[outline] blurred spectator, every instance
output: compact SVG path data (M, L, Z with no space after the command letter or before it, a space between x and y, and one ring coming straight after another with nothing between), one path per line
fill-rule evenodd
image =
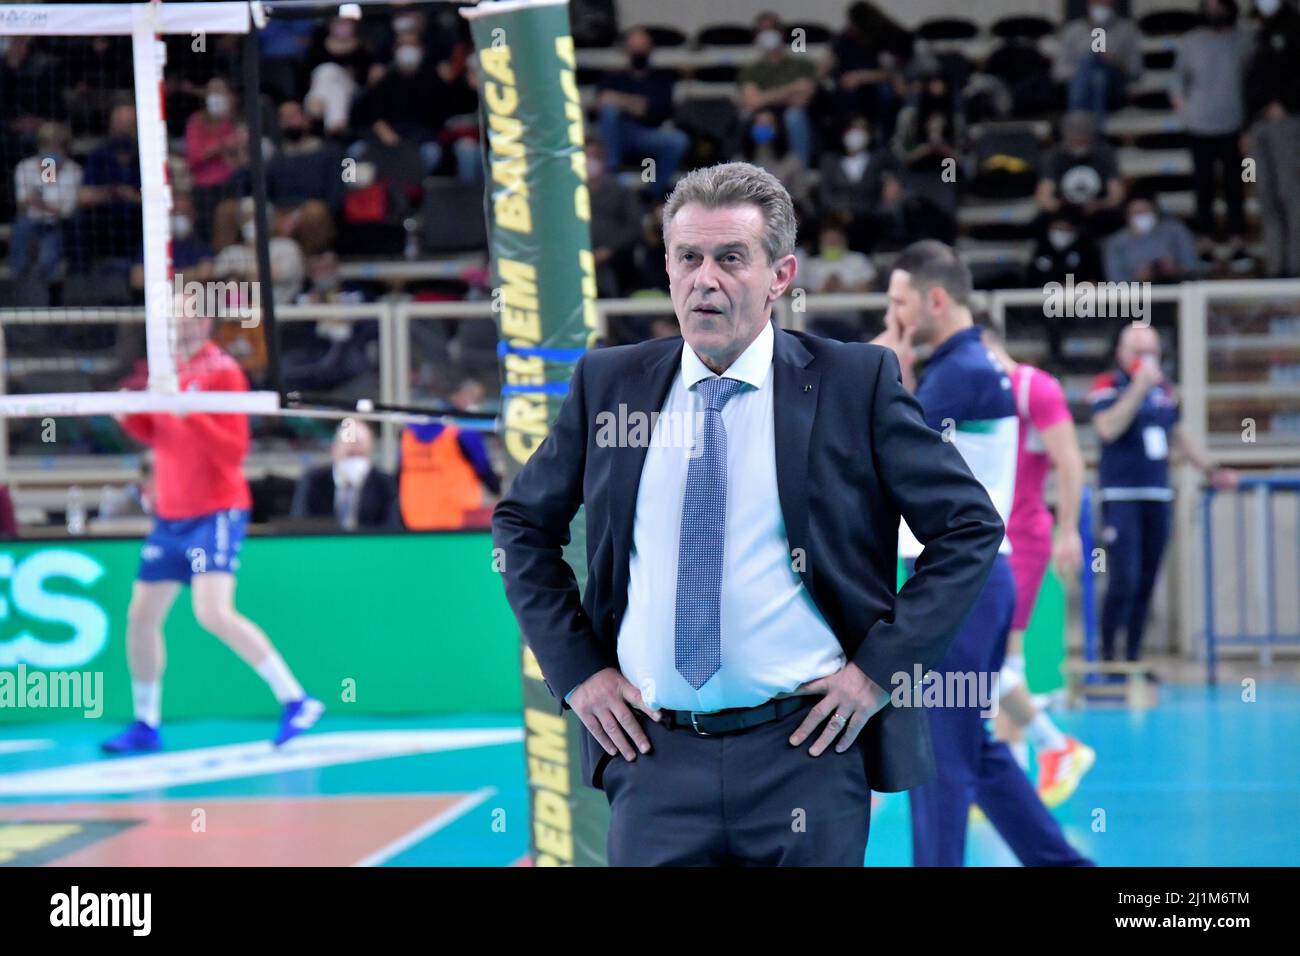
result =
M186 158L191 174L191 187L196 219L195 225L200 237L207 241L214 240L212 229L217 205L222 199L239 195L248 160L248 130L235 120L235 105L229 84L222 77L215 77L208 82L203 108L193 113L186 124L185 141Z
M63 261L63 224L76 211L78 194L82 181L82 168L67 155L68 132L61 124L45 123L37 131L37 154L21 161L15 169L15 198L17 210L10 240L10 271L13 278L47 283L56 278Z
M412 530L454 529L464 527L467 515L483 507L485 488L494 495L500 495L500 478L493 472L481 432L452 424L433 423L424 425L409 424L402 433L399 475L399 500L403 525ZM474 411L480 408L486 396L482 383L466 378L449 397L449 404L457 411Z
M1048 221L1046 230L1038 239L1025 276L1025 285L1030 288L1043 286L1052 282L1065 283L1067 276L1072 276L1075 282L1095 282L1102 278L1101 262L1096 244L1081 232L1075 222L1068 217L1057 215Z
M1214 205L1217 193L1216 177L1220 179L1227 210L1227 234L1234 247L1232 257L1240 262L1246 256L1242 243L1245 231L1240 135L1244 127L1244 76L1251 49L1251 37L1236 26L1238 10L1236 0L1202 0L1201 9L1204 25L1185 34L1178 41L1170 99L1188 134L1194 167L1193 175L1196 198L1195 232L1208 244L1218 234Z
M894 142L895 151L902 163L910 170L932 172L943 171L945 159L958 159L958 147L964 136L963 122L945 78L941 73L933 72L922 76L914 82L907 105L900 111Z
M304 104L309 114L320 120L327 136L340 137L346 135L354 98L360 90L377 81L382 72L367 45L358 37L356 21L335 16L330 22L324 35L316 41L308 58L310 81Z
M1147 198L1134 197L1127 205L1128 223L1126 228L1107 239L1102 246L1106 281L1168 283L1196 277L1200 267L1193 235L1186 225L1176 218L1160 216L1154 203Z
M363 94L355 109L354 120L366 127L374 141L392 150L408 147L418 150L423 171L429 175L439 166L443 150L437 139L444 118L443 83L433 65L427 62L424 49L416 33L404 33L395 44L393 64L373 86Z
M763 108L753 114L746 125L739 158L766 169L779 179L786 187L794 203L799 220L806 221L812 217L812 197L813 181L802 159L792 148L779 113L769 108Z
M171 220L171 262L174 272L185 281L208 281L213 275L213 252L211 246L195 233L193 203L188 193L174 190ZM133 289L142 290L144 286L143 246L139 246L131 272L131 284Z
M312 45L312 39L316 26L314 20L273 17L258 32L259 51L261 55L260 70L262 90L272 96L276 101L297 100L303 95L302 87L304 67Z
M1062 142L1044 155L1035 198L1040 209L1049 215L1064 214L1078 220L1090 238L1097 238L1117 229L1122 222L1120 211L1124 200L1124 186L1113 149L1097 135L1092 114L1076 111L1065 115L1061 122Z
M103 135L112 105L124 95L130 97L133 86L133 59L130 39L126 37L95 36L70 38L63 52L63 79L71 126L81 134Z
M1255 195L1259 205L1266 274L1271 277L1300 277L1300 161L1300 116L1279 100L1268 103L1261 116L1249 129L1249 154L1257 161Z
M815 93L818 74L817 66L808 54L796 54L787 49L787 38L779 17L773 13L762 13L756 19L754 25L754 41L760 52L758 59L742 68L739 74L740 106L746 120L761 109L768 108L779 111L792 149L808 169L813 162L813 131L808 109Z
M819 190L820 205L824 213L834 212L848 218L847 233L849 247L861 252L871 252L873 241L872 222L883 200L887 184L892 183L891 191L895 200L899 199L898 164L891 150L883 147L872 150L871 129L865 117L856 116L849 119L841 138L843 153L826 151L822 157Z
M289 237L298 243L304 255L314 255L330 247L335 239L335 218L342 206L344 191L342 180L340 151L311 133L310 123L301 105L294 100L279 105L278 118L281 140L280 150L266 162L267 198L273 208L271 228L273 235ZM231 198L222 201L217 208L213 234L214 244L219 250L239 240L240 200Z
M1293 0L1255 0L1258 23L1251 59L1247 70L1246 93L1248 117L1255 120L1272 103L1281 103L1291 115L1300 114L1300 83L1296 83L1296 65L1300 60L1300 14Z
M0 117L12 131L19 135L25 148L30 148L37 130L44 120L63 119L66 114L63 97L64 80L55 57L41 51L31 36L13 35L6 38L8 42L0 62Z
M1107 112L1121 107L1126 100L1128 88L1140 78L1143 66L1140 31L1130 19L1118 16L1114 9L1114 0L1089 0L1087 15L1067 22L1061 29L1052 75L1055 82L1066 84L1068 109L1089 111L1095 115L1100 128ZM1104 41L1103 52L1094 52L1100 40Z
M296 487L290 513L293 518L333 517L342 530L351 531L360 528L399 528L396 485L392 476L373 466L373 432L364 421L349 418L342 421L336 431L331 447L332 464L305 470Z
M259 278L255 243L256 235L253 200L246 198L240 201L239 213L241 241L220 250L214 262L213 275L220 280L253 281ZM283 236L273 236L269 241L269 249L274 302L281 304L292 302L302 286L305 273L305 264L302 251L296 240Z
M643 29L634 28L626 36L625 47L629 62L626 71L605 73L599 82L597 99L601 137L610 169L616 174L630 157L639 167L643 158L653 158L655 166L649 192L658 198L666 193L690 145L689 137L683 132L667 124L672 116L675 79L671 73L649 67L654 44L650 34Z
M664 202L660 201L642 217L640 239L634 251L634 259L636 291L654 291L668 293L669 287L665 265L666 250L663 239Z
M370 370L372 365L366 351L378 338L377 322L373 320L322 319L312 323L288 323L282 333L285 351L282 363L282 375L287 388L314 391L330 391L347 384ZM318 304L323 303L356 304L367 301L363 293L344 287L340 278L338 256L331 251L312 258L309 264L309 286L294 300L300 304Z
M818 254L805 260L807 291L811 293L857 293L869 291L878 274L869 257L861 253L847 249L845 229L833 220L823 225L820 233Z
M108 141L87 156L78 200L79 210L74 220L73 237L66 251L71 271L85 271L95 259L110 256L128 261L142 241L140 174L136 136L136 113L133 105L119 103L110 113Z
M1017 116L1034 116L1053 112L1057 106L1057 97L1052 86L1052 64L1039 50L1034 40L1019 36L1012 36L1003 41L986 59L982 72L999 80L1004 86L1010 98L1011 112ZM968 111L968 118L975 119Z
M593 254L595 259L598 295L610 298L620 297L633 268L633 251L640 233L641 207L636 195L620 183L608 168L603 147L597 141L587 140L586 147L587 182L591 207L590 231Z
M831 107L835 119L842 120L854 114L867 115L885 138L891 137L900 104L901 69L911 57L912 35L871 3L860 0L849 6L847 13L848 23L831 43L832 62L830 76L834 85Z
M154 485L153 454L151 449L145 449L140 456L140 480L113 490L101 499L97 515L99 519L117 519L143 516L152 514L155 492Z

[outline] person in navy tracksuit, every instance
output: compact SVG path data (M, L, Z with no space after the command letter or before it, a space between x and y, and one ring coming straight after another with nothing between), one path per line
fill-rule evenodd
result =
M1180 414L1177 392L1161 371L1161 342L1154 328L1129 324L1121 329L1116 341L1116 367L1096 377L1089 394L1094 428L1103 443L1098 471L1103 520L1103 541L1107 548L1106 589L1101 620L1102 659L1115 660L1119 631L1124 631L1126 660L1138 661L1150 600L1170 531L1173 492L1169 484L1169 450L1172 445L1197 466L1217 489L1235 487L1238 475L1229 469L1215 468L1179 425Z

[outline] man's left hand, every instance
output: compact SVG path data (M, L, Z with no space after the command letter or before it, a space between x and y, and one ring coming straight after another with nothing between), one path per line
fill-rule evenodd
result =
M1239 482L1239 473L1233 469L1220 467L1209 470L1207 477L1215 490L1224 491L1235 489Z
M805 683L796 689L795 694L824 694L823 698L812 709L788 742L794 746L799 746L825 721L830 718L825 729L809 750L811 756L820 756L837 738L836 751L841 753L851 747L864 725L889 702L889 695L869 678L856 664L849 662L837 672L822 678Z

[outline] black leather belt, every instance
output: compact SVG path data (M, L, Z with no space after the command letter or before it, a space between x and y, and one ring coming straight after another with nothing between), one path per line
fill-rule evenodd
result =
M662 720L660 725L668 729L688 729L702 736L718 736L737 732L780 719L809 705L810 699L806 696L775 698L755 707L729 709L711 712L696 712L661 709Z

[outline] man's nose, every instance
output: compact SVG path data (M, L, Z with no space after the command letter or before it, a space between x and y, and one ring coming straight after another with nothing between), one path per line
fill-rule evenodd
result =
M695 285L696 289L709 290L717 289L719 284L717 269L719 268L711 258L704 258L695 275Z

